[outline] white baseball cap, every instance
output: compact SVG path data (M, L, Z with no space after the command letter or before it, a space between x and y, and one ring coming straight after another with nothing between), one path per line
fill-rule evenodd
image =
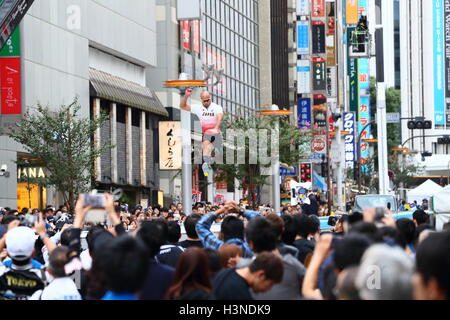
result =
M6 243L7 251L10 257L16 260L25 260L31 257L32 255L37 237L35 233L31 228L20 226L13 229L7 233L6 238Z

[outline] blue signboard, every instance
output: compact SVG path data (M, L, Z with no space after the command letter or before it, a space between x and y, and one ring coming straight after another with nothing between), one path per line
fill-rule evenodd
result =
M298 128L301 129L307 129L311 128L311 99L309 98L300 98L298 101Z
M298 21L297 24L297 54L303 55L307 55L310 54L309 39L309 21Z
M280 176L298 176L298 172L297 167L294 166L294 171L289 171L288 169L280 167Z
M344 131L348 132L348 134L344 135L345 147L345 158L346 168L353 168L356 157L356 116L354 112L345 112L343 121L344 125Z
M433 0L433 32L434 42L433 47L434 55L434 101L435 125L445 125L445 90L444 86L445 82L445 71L444 40L444 5L443 0Z

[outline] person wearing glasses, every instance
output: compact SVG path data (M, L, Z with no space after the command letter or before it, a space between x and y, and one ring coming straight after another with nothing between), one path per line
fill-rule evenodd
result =
M221 139L220 126L224 117L223 108L219 105L212 102L211 94L207 91L203 91L200 95L201 105L197 104L191 105L193 106L187 104L187 99L192 95L193 89L187 89L184 96L182 98L180 104L180 108L193 113L197 115L200 120L202 126L203 138L202 146L203 154L203 164L202 168L206 177L210 169L211 157L212 152L214 149L214 141L217 148Z

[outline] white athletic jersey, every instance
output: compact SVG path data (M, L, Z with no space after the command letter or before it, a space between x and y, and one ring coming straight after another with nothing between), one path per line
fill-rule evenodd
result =
M207 108L206 108L202 105L192 105L191 108L191 112L197 115L200 120L202 125L202 130L204 134L205 132L209 130L215 128L218 121L218 116L219 114L223 114L223 108L215 103L211 103L209 107Z

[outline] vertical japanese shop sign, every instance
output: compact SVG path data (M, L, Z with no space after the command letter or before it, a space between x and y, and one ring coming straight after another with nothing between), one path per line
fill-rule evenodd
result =
M200 26L200 22L199 20L195 20L191 23L193 23L193 41L194 51L198 53L200 53L201 49L201 45Z
M371 122L370 115L370 96L360 96L360 102L358 120L358 134L361 134L361 141L360 146L356 146L361 149L360 154L362 160L367 160L369 157L369 144L366 142L362 142L362 140L371 138L371 126L367 126L367 128L363 130L364 127ZM363 166L363 172L367 172L367 166Z
M159 140L160 170L167 170L171 171L176 170L180 170L182 167L182 154L181 131L181 122L177 121L163 121L159 123Z
M297 0L297 15L300 16L309 16L310 13L309 0Z
M314 21L313 20L311 30L312 28L312 53L315 54L321 54L326 52L325 43L325 26L324 22L320 21Z
M302 98L298 99L298 128L301 129L307 129L311 128L311 99L309 98Z
M444 50L444 4L443 0L433 0L433 33L434 69L434 96L435 118L435 125L445 125L445 91L444 87L445 77Z
M344 131L348 132L348 134L344 135L345 149L345 164L346 168L353 168L356 157L355 147L356 137L356 130L355 132L356 124L356 117L354 112L345 112L343 121L344 127Z
M18 115L22 114L21 101L21 66L20 51L21 53L20 44L20 31L18 26L16 29L8 40L6 44L0 52L0 75L1 97L0 101L1 109L1 114L6 115Z
M187 50L189 50L191 49L190 38L190 33L191 35L190 28L190 21L186 20L185 20L181 22L182 26L183 42L183 48Z
M298 60L297 63L297 80L298 94L302 94L311 93L311 84L310 86L311 78L311 70L310 61L308 60Z
M312 58L313 69L313 90L316 91L325 91L326 89L326 62L324 59L320 58Z
M302 20L304 21L298 21L297 24L297 54L302 55L309 55L310 53L309 36L309 21L308 21Z
M445 38L445 69L446 71L445 80L446 106L447 113L450 109L450 0L444 0L444 6Z
M346 0L346 23L349 25L354 25L358 23L358 0Z
M314 18L321 17L325 17L325 0L312 0L312 11L311 16Z

